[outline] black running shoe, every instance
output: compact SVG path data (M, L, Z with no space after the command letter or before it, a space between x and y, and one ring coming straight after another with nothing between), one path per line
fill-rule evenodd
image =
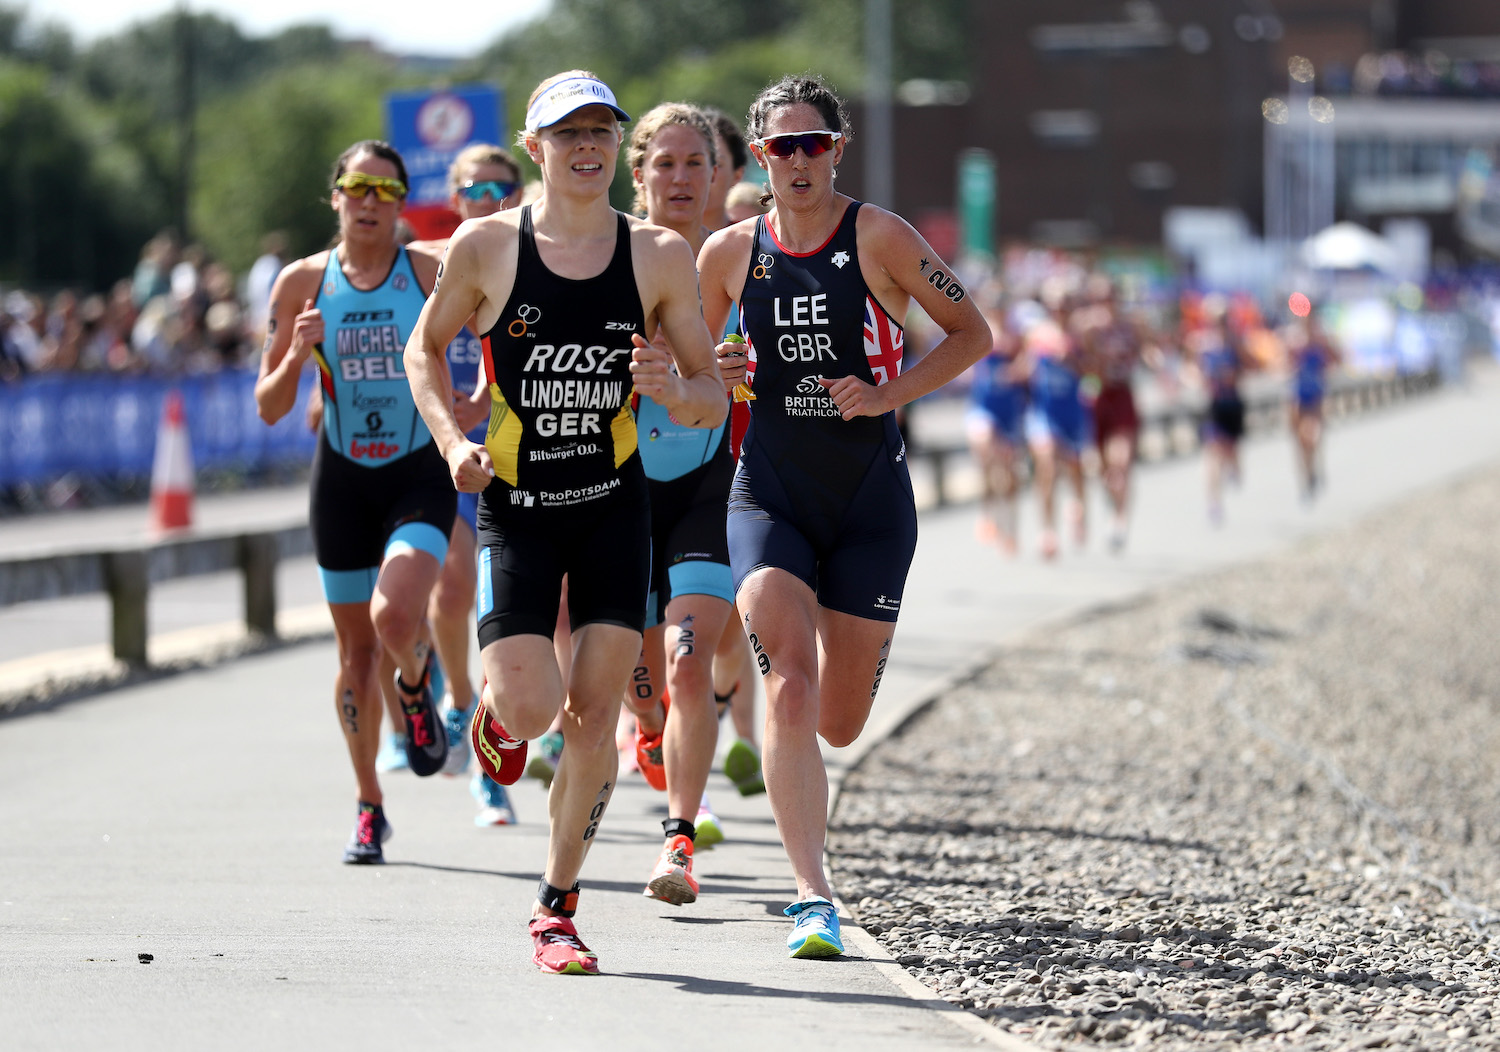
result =
M411 771L419 777L431 776L443 769L448 753L447 735L432 694L431 683L435 658L433 649L429 648L419 690L416 694L410 694L404 686L398 669L395 678L396 690L403 712L406 731L406 754Z
M384 864L382 844L391 837L391 827L384 817L382 806L360 802L358 816L352 837L344 852L342 861L347 864Z

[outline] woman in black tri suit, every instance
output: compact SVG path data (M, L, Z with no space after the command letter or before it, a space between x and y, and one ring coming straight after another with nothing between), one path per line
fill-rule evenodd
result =
M530 925L534 962L545 972L593 973L599 965L573 926L580 870L615 784L618 759L613 738L621 698L640 652L649 572L649 511L630 398L633 387L691 426L713 427L725 419L726 401L699 306L693 252L678 235L616 212L607 199L626 117L607 85L577 69L543 81L529 102L521 145L542 170L543 193L534 205L463 223L450 241L438 284L419 319L405 356L413 393L459 491L479 493L479 640L486 683L471 733L480 767L504 785L516 781L524 769L526 739L543 735L566 698L563 750L550 793L551 833L548 860ZM454 418L442 350L472 314L482 336L492 409L485 443L468 441ZM566 691L551 642L565 573L574 650ZM673 350L650 346L643 336L661 328Z
M737 598L768 693L763 771L773 811L797 881L797 901L785 911L796 920L787 944L792 957L842 953L836 916L822 862L826 829L827 779L816 737L840 747L855 741L867 718L886 662L916 537L916 516L895 409L958 376L990 348L989 330L964 289L921 236L897 215L836 193L833 179L850 131L842 102L818 80L791 76L763 91L750 109L747 129L756 161L767 171L774 207L768 215L744 221L712 235L699 257L705 317L715 332L738 302L746 345L720 344L720 364L727 387L749 379L755 396L729 505L729 545ZM946 336L911 372L901 372L902 321L913 298L944 331Z

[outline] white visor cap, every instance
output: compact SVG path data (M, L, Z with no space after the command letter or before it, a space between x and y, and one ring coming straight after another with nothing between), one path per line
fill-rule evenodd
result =
M601 81L588 78L571 78L552 85L531 104L526 115L526 130L533 133L560 121L579 109L591 105L604 105L611 109L620 121L631 121L630 116L619 106L611 89Z

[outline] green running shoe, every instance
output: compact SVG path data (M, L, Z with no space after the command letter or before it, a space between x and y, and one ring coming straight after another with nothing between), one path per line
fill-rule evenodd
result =
M724 774L736 787L742 796L750 796L765 792L765 787L758 750L754 745L740 738L736 738L726 752L723 767Z

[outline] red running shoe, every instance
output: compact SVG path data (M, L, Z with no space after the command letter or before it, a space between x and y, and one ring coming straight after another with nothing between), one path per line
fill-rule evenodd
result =
M597 956L582 943L571 919L559 916L533 917L528 926L534 945L533 960L540 970L554 974L598 974L599 968Z
M667 842L644 892L645 896L676 905L695 903L699 890L699 883L692 874L694 841L685 835L678 835Z
M653 735L646 735L637 725L636 740L636 753L638 768L650 787L658 791L665 791L667 787L667 779L664 765L663 748L663 740L666 716L669 711L670 702L665 690L662 696L664 719L663 731Z
M523 775L527 761L527 742L511 739L500 724L489 716L482 701L475 705L470 725L470 734L476 759L483 772L502 786L515 784Z

